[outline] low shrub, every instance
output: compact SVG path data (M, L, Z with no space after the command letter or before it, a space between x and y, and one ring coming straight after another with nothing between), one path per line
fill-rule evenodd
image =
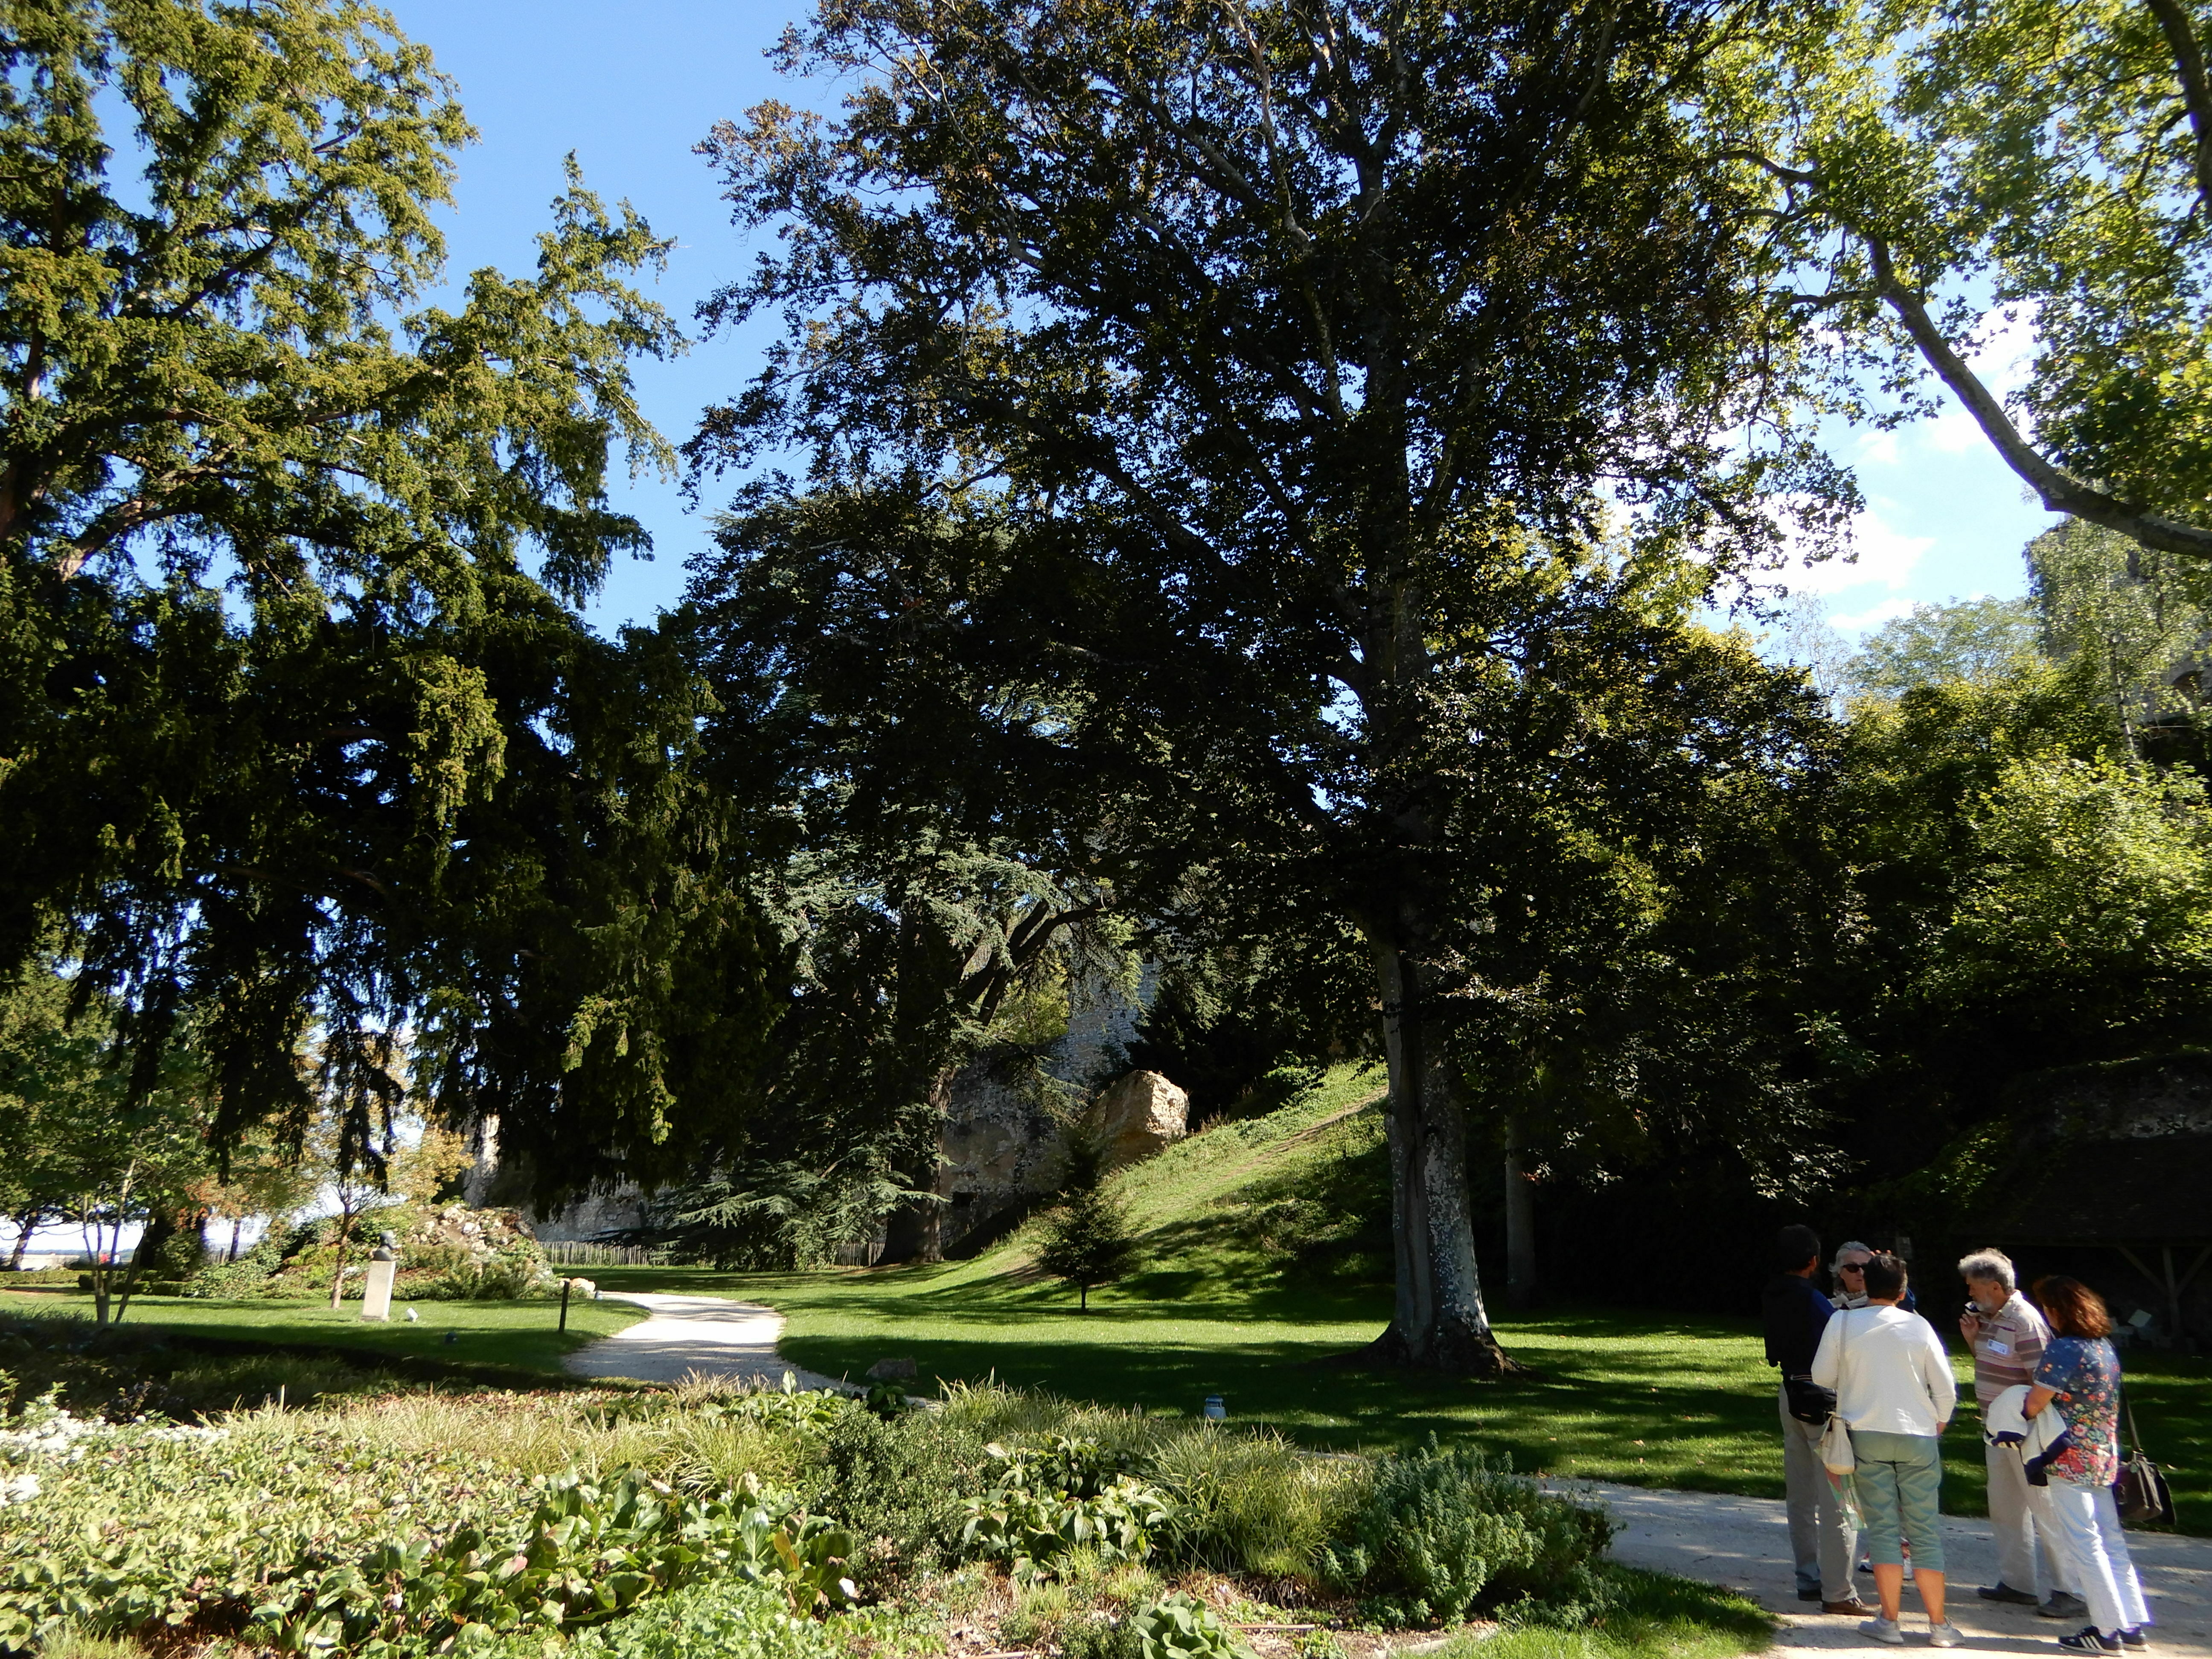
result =
M352 1555L395 1537L424 1536L481 1522L498 1512L512 1485L495 1467L450 1449L371 1451L325 1420L289 1413L253 1413L216 1429L147 1422L115 1425L62 1411L50 1398L37 1402L0 1431L0 1480L21 1484L0 1528L0 1652L30 1652L63 1629L100 1637L159 1622L179 1626L216 1608L253 1606L269 1583L302 1560Z
M1478 1607L1506 1609L1584 1601L1594 1593L1591 1569L1611 1540L1614 1526L1606 1514L1543 1492L1533 1481L1488 1466L1480 1450L1443 1449L1431 1435L1428 1446L1413 1455L1380 1458L1361 1500L1346 1512L1333 1541L1320 1550L1317 1563L1326 1581L1361 1598L1370 1615L1397 1625L1458 1621Z
M307 1241L298 1237L298 1230L272 1231L234 1261L210 1260L187 1276L179 1289L181 1296L198 1299L235 1300L261 1294L285 1261L288 1246L302 1247Z
M852 1401L838 1401L836 1411L819 1430L811 1505L842 1520L861 1540L861 1581L874 1588L909 1575L940 1570L958 1555L968 1512L962 1500L984 1490L989 1480L987 1448L972 1431L928 1412L905 1412L887 1419ZM772 1395L752 1397L764 1403L779 1398Z
M1042 1450L986 1446L994 1464L986 1491L959 1500L967 1518L961 1532L961 1546L970 1556L1004 1562L1020 1577L1051 1575L1070 1553L1081 1550L1104 1562L1145 1559L1156 1536L1174 1526L1176 1517L1176 1503L1162 1488L1118 1470L1118 1462L1092 1442L1060 1435Z

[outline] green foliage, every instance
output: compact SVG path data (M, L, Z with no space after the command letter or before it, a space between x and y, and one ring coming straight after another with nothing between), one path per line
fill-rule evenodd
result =
M959 1541L968 1554L1006 1563L1019 1577L1051 1577L1077 1550L1101 1561L1142 1560L1150 1553L1155 1536L1174 1524L1175 1502L1161 1489L1126 1473L1095 1443L1059 1435L1041 1450L991 1445L986 1449L993 1462L988 1491L959 1500L966 1518Z
M360 1162L409 1085L462 1117L496 1112L507 1149L580 1181L621 1161L688 1167L697 1140L664 1152L678 1082L700 1124L741 1115L770 1010L760 974L775 948L757 911L699 854L730 847L731 808L678 775L700 708L697 681L649 634L601 640L574 613L615 558L648 539L610 500L612 450L646 467L673 459L635 405L631 360L680 349L681 336L635 285L666 248L633 213L599 202L571 168L527 276L473 272L451 308L421 302L446 276L437 219L470 128L428 52L359 0L295 0L252 7L58 0L16 9L0 46L0 725L1 970L12 971L61 933L89 984L113 993L143 1085L166 1050L189 1036L214 1073L217 1146L265 1120L295 1141L315 1091L339 1105L349 1162ZM315 1035L315 1087L297 1062Z
M2191 658L2212 623L2205 608L2208 574L2199 562L2140 547L2119 533L2073 520L2034 538L2027 550L2033 604L2050 654L2077 664L2131 750L2140 752L2148 727L2191 722L2201 699L2172 684L2180 665Z
M1961 885L1941 982L1958 994L2027 998L2070 1011L2072 1023L2087 1030L2152 1025L2195 1015L2212 980L2212 821L2202 784L2191 775L2162 776L2118 762L2061 759L2014 761L1969 809L1970 871Z
M1837 401L1886 425L1936 406L1930 377L1946 382L2045 505L2199 560L2212 553L2212 377L2204 370L2212 130L2205 121L2204 14L2194 5L2070 5L2040 0L1917 0L1787 15L1731 42L1735 74L1715 76L1711 143L1743 158L1745 193L1778 212L1771 253L1790 276L1776 298L1820 349L1841 344ZM2012 333L2027 347L2023 383L2008 386ZM1995 362L1973 362L1994 336Z
M9 1470L37 1475L42 1490L30 1502L12 1507L0 1534L0 1646L21 1653L64 1625L94 1633L118 1632L153 1623L179 1626L210 1608L258 1606L272 1580L306 1562L356 1557L399 1532L465 1527L490 1520L504 1484L495 1469L456 1448L370 1454L330 1423L255 1416L212 1430L144 1423L106 1427L34 1405L10 1426ZM82 1458L65 1462L46 1446L82 1446Z
M787 1597L769 1583L726 1576L699 1582L646 1603L621 1620L579 1631L559 1651L573 1659L842 1659L855 1641L899 1634L898 1615L884 1613L854 1613L819 1620L793 1613ZM495 1650L501 1659L544 1659L544 1638L534 1632L509 1638Z
M668 1259L735 1270L784 1270L825 1265L840 1244L866 1237L880 1225L885 1214L903 1201L929 1201L932 1195L912 1191L884 1164L881 1147L870 1147L851 1160L831 1159L826 1170L800 1161L746 1159L728 1162L652 1196L647 1224L601 1235L608 1241L665 1250Z
M1917 687L1959 681L1987 685L2034 661L2042 653L2041 628L2031 607L2023 601L1986 598L1939 605L1917 603L1909 616L1891 620L1869 635L1844 675L1850 692L1895 697Z
M887 1418L848 1403L829 1420L819 1437L811 1506L836 1517L866 1544L854 1567L864 1583L877 1585L939 1570L958 1557L967 1513L961 1497L981 1490L987 1479L984 1443L972 1430L927 1412L904 1411Z
M1182 1593L1165 1596L1139 1611L1130 1622L1140 1642L1142 1659L1249 1659L1250 1650L1236 1638L1210 1607Z
M1425 1449L1378 1460L1371 1483L1322 1556L1323 1575L1383 1618L1407 1624L1457 1622L1476 1607L1573 1601L1587 1595L1594 1567L1611 1540L1614 1527L1604 1512L1543 1493L1532 1480L1491 1466L1480 1450L1439 1448L1433 1436Z
M1158 1549L1167 1559L1201 1569L1268 1577L1309 1579L1316 1575L1320 1556L1346 1507L1356 1502L1366 1473L1363 1465L1312 1457L1271 1431L1228 1432L1203 1424L1163 1437L1144 1459L1144 1474L1175 1498L1174 1523Z
M1066 1130L1061 1184L1057 1204L1044 1216L1035 1249L1039 1269L1079 1288L1079 1306L1087 1310L1088 1290L1126 1276L1136 1264L1139 1251L1122 1202L1105 1184L1105 1146L1098 1133L1086 1123L1078 1122Z
M728 1575L775 1579L799 1613L851 1599L841 1570L851 1540L818 1518L793 1516L789 1503L757 1491L701 1499L631 1474L602 1486L565 1475L544 1482L528 1523L463 1527L439 1539L386 1544L351 1561L301 1560L280 1571L257 1596L252 1611L282 1652L315 1652L336 1646L371 1656L409 1654L520 1628L578 1628L620 1616L641 1600L696 1578Z

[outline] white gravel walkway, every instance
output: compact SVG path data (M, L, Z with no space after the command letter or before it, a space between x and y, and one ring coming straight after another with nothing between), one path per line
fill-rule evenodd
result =
M1554 1481L1554 1490L1603 1501L1623 1527L1613 1551L1624 1562L1732 1587L1784 1618L1778 1647L1878 1650L1879 1645L1858 1633L1856 1620L1822 1615L1796 1600L1784 1505L1779 1501L1577 1481ZM2033 1655L2057 1659L2056 1638L2079 1626L2042 1619L2031 1608L1990 1603L1973 1594L1978 1586L1996 1583L1996 1547L1987 1520L1947 1516L1943 1522L1949 1612L1967 1640L1960 1653ZM2150 1653L2212 1659L2212 1540L2131 1532L2129 1543L2156 1622ZM1904 1602L1908 1646L1924 1646L1925 1623L1909 1583ZM1874 1599L1871 1577L1856 1575L1861 1598Z
M565 1360L569 1371L587 1376L674 1383L693 1375L718 1379L739 1379L778 1385L788 1371L801 1389L849 1389L850 1385L785 1362L776 1353L776 1345L785 1324L783 1316L770 1308L715 1297L606 1291L601 1299L631 1303L649 1310L649 1318L577 1351Z

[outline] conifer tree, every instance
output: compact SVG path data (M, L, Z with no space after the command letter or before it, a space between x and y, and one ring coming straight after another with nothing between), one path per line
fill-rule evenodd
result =
M1121 1200L1105 1187L1106 1146L1094 1127L1080 1122L1068 1130L1058 1204L1048 1215L1036 1260L1040 1269L1079 1288L1080 1310L1087 1312L1088 1290L1124 1277L1136 1262L1137 1245Z

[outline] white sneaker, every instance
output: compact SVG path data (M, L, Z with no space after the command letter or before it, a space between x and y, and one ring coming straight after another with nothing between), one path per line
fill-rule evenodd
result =
M1891 1644L1902 1645L1905 1640L1900 1621L1878 1616L1874 1619L1862 1622L1857 1627L1863 1634L1877 1641Z
M1929 1627L1929 1642L1931 1646L1941 1648L1956 1647L1961 1644L1964 1638L1954 1624L1947 1621L1941 1623L1931 1623Z

